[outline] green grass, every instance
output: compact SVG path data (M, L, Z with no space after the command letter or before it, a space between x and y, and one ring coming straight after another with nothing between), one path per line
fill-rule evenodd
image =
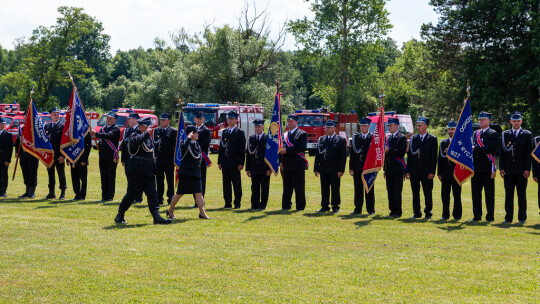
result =
M504 215L504 193L501 178L496 179L496 223L469 224L464 221L472 217L470 183L465 184L463 193L464 213L462 222L391 220L385 217L388 213L384 181L381 174L375 186L377 215L373 216L350 216L353 206L353 182L348 173L342 182L342 209L338 215L316 213L320 202L319 182L310 170L307 174L307 209L301 212L281 212L282 179L272 176L269 206L265 212L249 212L249 179L242 174L244 193L241 210L222 210L221 177L216 165L209 169L207 203L208 214L214 219L207 221L197 219L197 210L186 208L194 203L192 197L183 197L176 210L177 220L170 226L154 226L145 203L132 207L126 214L127 226L115 226L113 220L126 186L123 168L118 168L117 195L113 203L100 203L100 186L96 151L91 154L89 194L85 202L34 200L19 201L14 198L24 192L20 171L8 190L8 198L0 202L0 302L118 302L219 302L228 303L269 302L442 303L538 303L540 299L540 220L537 204L537 184L530 180L528 191L528 222L524 225L501 225ZM37 198L47 195L47 177L44 167L40 165ZM412 215L410 184L406 182L404 188L404 219ZM441 217L440 184L437 179L434 191L434 220ZM69 186L68 198L74 197Z

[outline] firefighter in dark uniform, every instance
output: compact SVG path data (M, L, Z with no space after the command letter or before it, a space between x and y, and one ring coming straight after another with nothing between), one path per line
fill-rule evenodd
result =
M387 146L385 149L384 176L386 181L387 192L390 212L389 217L398 218L402 216L402 193L405 170L406 170L406 165L403 158L405 156L407 148L407 138L399 132L399 118L388 118L387 126L391 134L387 140Z
M504 181L505 193L505 206L506 214L504 223L511 223L513 219L514 209L514 188L517 192L518 202L518 219L521 224L524 224L527 218L527 201L526 194L527 182L530 175L533 146L533 142L532 133L521 128L522 120L522 114L519 112L515 112L510 115L511 130L507 130L502 133L500 151L499 156L500 174Z
M112 111L105 115L107 116L106 125L97 133L92 130L91 135L99 139L100 139L99 148L99 164L101 179L102 201L111 201L114 199L115 191L115 187L116 171L119 159L118 150L118 146L120 135L120 131L119 127L115 125L118 115Z
M248 177L251 177L251 209L255 210L259 209L264 210L267 205L269 194L269 188L271 171L269 166L265 161L265 157L267 136L264 132L264 119L253 120L255 134L249 137L247 146L246 165L246 173Z
M454 200L454 205L452 215L455 220L461 220L462 214L461 187L454 177L454 171L456 164L447 158L447 152L451 141L455 133L455 131L458 123L453 120L447 123L447 130L450 137L441 141L439 151L437 173L438 177L441 182L441 197L443 208L442 216L441 220L448 220L450 217L450 192L452 192Z
M45 199L52 199L56 198L55 191L55 168L58 175L61 193L58 199L65 199L65 191L67 187L65 173L65 158L60 150L62 134L64 125L65 124L59 121L60 115L59 108L55 107L50 110L52 122L45 124L44 129L45 132L48 137L54 152L54 163L48 170L49 183L48 184L49 192Z
M119 144L119 151L121 152L120 157L121 163L124 168L124 171L127 178L127 163L130 156L127 150L127 147L130 135L138 129L138 125L137 121L141 118L137 113L131 112L128 116L126 120L127 126L124 128L123 133L122 140ZM134 203L138 203L142 202L142 193L141 191L134 202Z
M331 203L333 213L339 212L341 200L340 193L340 182L345 170L347 157L346 144L346 140L342 137L336 134L336 123L331 120L327 120L324 130L326 135L320 137L318 141L317 152L315 156L314 171L316 177L320 176L321 190L321 209L317 212L325 212L330 211L330 203Z
M201 111L194 114L194 119L198 134L198 138L197 141L203 154L202 153L203 158L201 161L201 174L202 194L204 198L206 187L206 181L207 169L212 164L207 162L204 157L209 157L209 153L211 137L211 133L209 129L204 125L205 119L205 113ZM194 208L198 207L196 204L192 206ZM195 199L195 193L194 196Z
M160 126L153 130L154 152L156 167L156 178L158 202L163 205L165 189L164 184L166 177L167 183L167 204L171 205L171 200L174 194L174 156L177 134L177 129L170 126L171 115L163 112L160 117Z
M37 173L39 161L36 157L24 150L25 149L21 146L22 130L20 126L18 136L15 143L15 148L17 152L16 157L20 159L21 171L22 171L24 183L26 187L25 193L20 196L19 195L19 199L26 198L35 198L35 190L37 186Z
M420 186L422 187L425 203L425 210L424 208L425 219L431 219L432 215L433 201L432 197L433 181L436 172L438 145L437 137L427 132L430 120L425 117L421 116L417 119L416 126L418 133L411 137L409 144L409 148L407 154L406 178L410 180L413 199L413 209L414 215L410 218L421 218L422 214L420 200Z
M235 111L232 111L227 114L227 120L228 128L224 129L222 133L218 157L218 164L219 168L222 172L223 190L225 204L224 208L232 208L232 194L231 183L234 190L234 208L239 209L241 205L242 192L240 171L243 169L245 156L246 141L245 132L237 127L238 115Z
M362 174L365 162L372 139L373 135L369 132L369 128L371 121L369 118L364 118L359 121L361 133L355 134L351 142L349 167L350 173L354 180L354 198L355 210L350 214L361 214L365 195L366 206L366 210L369 215L375 214L375 202L374 189L372 188L370 192L366 192L362 179Z
M540 157L536 158L533 158L532 162L533 174L533 179L538 185L540 174ZM537 148L540 141L540 136L536 136L533 141L533 149ZM538 186L538 196L537 194L538 202L538 206L540 210L540 186Z
M71 173L73 190L75 194L74 201L85 200L87 192L87 186L88 164L89 155L92 149L91 136L89 132L84 138L84 151L81 155L79 159L75 163L71 164Z
M202 158L202 151L197 141L199 135L196 127L192 125L188 125L185 130L185 133L188 134L186 139L181 141L180 147L182 158L178 173L178 178L179 180L176 194L172 199L171 204L167 212L167 216L172 219L174 219L174 208L181 197L185 194L194 194L196 204L199 208L199 219L210 219L206 213L204 207L204 198L202 192L201 173L200 171Z
M9 176L8 169L10 164L13 151L13 139L12 134L5 129L6 121L0 116L0 198L5 198L8 185Z
M489 223L494 221L494 208L495 186L494 178L496 174L495 159L495 154L497 150L499 141L496 131L490 128L491 117L491 113L481 111L478 118L480 129L473 133L473 149L474 175L471 180L473 211L474 217L469 222L481 221L482 215L482 189L485 193L486 207L487 210L486 219Z
M162 218L159 214L159 203L157 197L155 175L154 150L153 141L147 128L151 125L151 117L146 117L139 120L139 125L138 129L130 135L128 145L128 153L130 153L130 157L127 164L127 191L120 204L117 215L114 219L116 223L123 224L125 223L124 215L136 199L137 195L142 191L146 194L149 210L153 218L153 224L170 224L171 220Z
M295 192L296 206L296 210L304 210L306 205L305 188L305 172L308 168L308 163L304 154L307 144L307 133L298 128L298 116L291 114L287 118L288 127L286 144L284 143L283 148L279 153L281 154L280 163L280 169L282 173L283 181L282 210L290 210L292 206L291 200L293 192Z

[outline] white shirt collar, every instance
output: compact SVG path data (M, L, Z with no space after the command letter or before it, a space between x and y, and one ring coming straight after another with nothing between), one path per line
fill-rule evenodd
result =
M514 134L517 133L519 134L519 131L520 133L522 128L521 127L517 130L512 129L512 131Z
M294 132L299 128L297 127L289 131L289 134L294 134Z
M236 124L234 127L230 128L229 127L229 132L235 131L233 130L236 128Z
M391 133L391 135L392 137L396 135L398 132L399 134L399 130L394 133Z

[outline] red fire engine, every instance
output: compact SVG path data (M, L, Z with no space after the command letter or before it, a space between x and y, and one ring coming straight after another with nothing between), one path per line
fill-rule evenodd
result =
M254 104L241 104L234 102L236 103L218 104L200 104L190 103L183 107L184 117L185 122L189 122L194 123L194 116L196 112L205 112L205 125L211 130L211 141L210 148L212 152L217 152L219 148L222 129L227 127L227 113L234 110L239 114L239 117L237 127L245 131L246 141L249 136L255 133L253 124L251 122L256 119L263 119L263 109L262 105Z
M352 110L350 114L326 112L326 109L318 109L314 110L296 110L295 114L299 117L298 122L298 127L306 132L308 139L307 148L309 152L309 155L314 155L316 150L319 138L324 135L324 125L328 119L335 121L337 124L336 133L347 140L347 146L349 145L349 141L357 131L358 121L358 115L353 112Z
M385 115L385 127L386 137L390 134L387 126L388 118L398 118L400 123L399 131L407 137L408 140L414 134L414 125L411 118L410 114L398 114L394 111L389 111L384 113ZM375 131L376 125L379 119L378 112L371 112L367 114L370 120L371 120L369 132L372 133Z

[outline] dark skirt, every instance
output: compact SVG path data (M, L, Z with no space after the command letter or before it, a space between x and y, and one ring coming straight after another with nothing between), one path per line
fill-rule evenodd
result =
M187 194L202 193L202 186L201 179L200 177L190 176L179 174L179 177L177 190L176 194Z

